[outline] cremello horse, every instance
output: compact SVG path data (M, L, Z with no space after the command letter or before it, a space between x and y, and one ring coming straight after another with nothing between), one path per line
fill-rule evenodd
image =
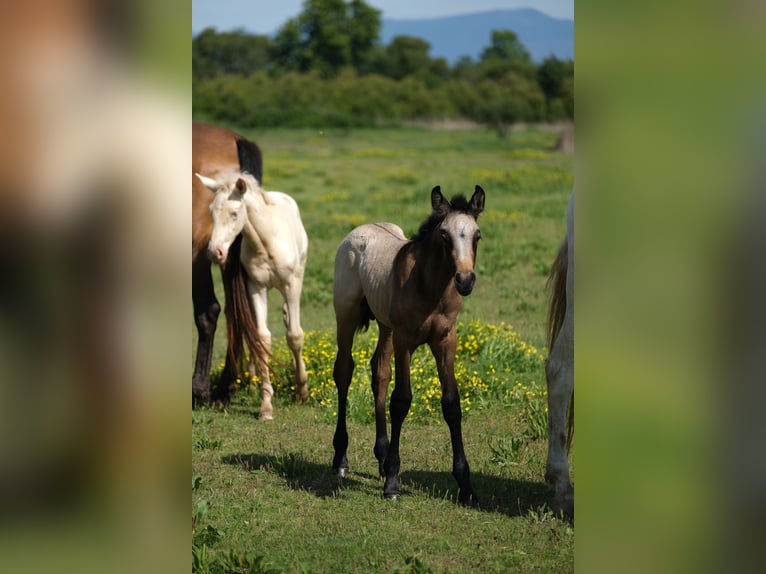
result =
M308 399L306 368L302 356L304 334L300 324L300 298L308 248L308 240L296 202L288 195L274 191L264 191L253 176L237 171L223 173L214 179L197 174L201 182L216 194L210 206L213 228L207 255L215 262L222 263L226 261L229 248L238 234L242 233L241 260L247 275L247 287L256 323L257 333L264 350L256 360L261 383L260 419L273 419L272 392L268 363L268 357L271 346L271 334L267 325L267 293L270 288L276 288L284 298L283 317L287 331L287 343L294 356L295 388L296 397L300 402Z
M435 359L442 390L442 413L449 427L453 454L453 474L458 483L460 503L476 503L470 480L470 473L463 446L459 395L454 370L454 362L457 343L456 320L462 305L462 297L471 294L475 283L474 269L480 232L476 219L484 209L485 193L478 185L469 202L461 194L448 202L436 186L431 193L432 213L409 242L399 227L391 223L366 224L356 228L342 241L335 256L334 307L336 316L338 352L334 368L334 377L338 394L338 415L335 435L333 469L342 478L348 473L346 415L347 397L353 371L352 346L355 332L368 326L370 319L376 319L379 327L379 339L371 363L376 422L376 439L374 450L384 482L384 498L397 499L400 494L398 477L400 468L399 446L401 427L411 405L410 362L412 353L423 344L428 344ZM395 386L390 400L391 440L387 436L385 404L391 373L391 354L395 355Z
M549 278L549 285L552 291L548 322L548 345L550 350L546 368L548 403L548 453L545 478L555 486L555 497L552 507L571 515L574 511L574 491L569 474L568 453L572 441L574 426L574 195L571 194L567 210L567 234L562 243L555 258Z

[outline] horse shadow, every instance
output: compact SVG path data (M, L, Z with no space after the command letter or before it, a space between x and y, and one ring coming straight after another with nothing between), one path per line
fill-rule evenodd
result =
M263 471L278 475L284 479L288 488L309 493L320 498L338 497L344 490L361 491L367 494L382 495L382 488L378 477L368 473L353 471L342 480L332 471L330 462L321 464L298 453L288 452L276 455L259 453L240 453L223 456L221 462L239 467L247 472ZM553 489L545 483L484 474L473 472L471 476L472 485L479 499L477 510L492 513L501 513L511 517L522 516L532 512L545 512L554 496ZM436 500L448 500L457 501L458 487L449 471L431 471L409 470L401 472L400 479L402 498L424 495Z
M501 513L511 517L526 515L530 512L544 511L553 498L554 490L544 482L537 482L472 472L471 483L478 500L477 510L495 513ZM458 488L451 473L447 471L428 471L413 470L401 472L400 481L404 495L419 493L423 493L433 498L457 501L458 495Z
M298 453L289 452L276 455L270 455L258 453L240 453L224 456L220 459L223 463L237 466L248 472L257 471L263 471L278 475L284 479L288 488L308 492L320 498L336 497L342 489L351 488L362 488L364 484L350 476L340 480L332 470L330 462L323 464L310 460Z

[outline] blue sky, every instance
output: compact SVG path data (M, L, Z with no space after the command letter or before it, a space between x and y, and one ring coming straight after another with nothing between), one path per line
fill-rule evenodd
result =
M286 20L300 14L304 0L192 0L192 31L196 32L208 27L214 27L221 31L237 28L243 28L252 33L269 34L277 30ZM389 19L409 19L447 16L475 12L503 9L525 8L530 7L557 18L574 19L574 0L379 0L366 0L368 4L382 11L382 17Z

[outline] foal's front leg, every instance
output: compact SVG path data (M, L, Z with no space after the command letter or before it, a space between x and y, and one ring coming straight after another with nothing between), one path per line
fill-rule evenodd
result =
M395 353L395 386L390 400L391 438L389 447L383 465L383 470L385 475L384 490L384 497L395 501L400 495L399 483L398 478L400 467L399 447L401 428L411 406L412 396L410 382L410 373L411 351L407 345L395 339L394 343Z
M456 333L454 327L446 337L429 344L436 361L437 369L441 384L442 394L441 405L444 418L449 427L453 456L453 474L459 486L459 502L463 504L477 505L477 501L470 482L470 469L464 451L461 423L462 417L459 394L454 373L454 363L457 341Z

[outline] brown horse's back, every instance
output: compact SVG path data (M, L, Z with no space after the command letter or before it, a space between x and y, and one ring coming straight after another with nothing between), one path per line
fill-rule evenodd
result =
M245 139L240 135L221 127L199 122L193 122L192 178L193 252L193 260L205 255L205 250L209 242L212 229L212 220L209 214L209 206L214 198L213 192L203 185L194 174L199 173L209 177L213 177L220 172L229 169L240 169L237 141Z

